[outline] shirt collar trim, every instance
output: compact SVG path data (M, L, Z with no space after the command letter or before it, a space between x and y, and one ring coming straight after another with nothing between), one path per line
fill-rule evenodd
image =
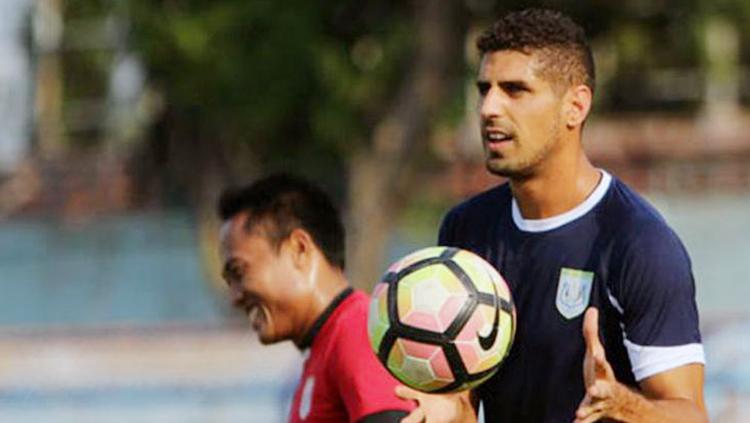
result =
M599 170L602 176L597 186L591 194L580 204L574 208L561 214L547 218L539 219L525 219L521 214L519 207L515 198L512 199L512 218L517 228L522 231L527 232L544 232L556 229L581 217L593 209L602 199L610 187L612 178L610 174L603 170Z
M312 344L316 336L333 313L342 302L353 293L353 288L350 286L345 289L337 295L315 321L310 329L307 333L297 345L298 349L303 350L308 349Z

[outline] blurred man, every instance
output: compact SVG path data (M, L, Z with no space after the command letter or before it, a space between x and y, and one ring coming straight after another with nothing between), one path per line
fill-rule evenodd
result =
M398 393L421 404L404 422L473 421L476 398L481 399L487 422L592 422L603 418L629 422L701 422L707 420L703 399L704 359L689 258L681 242L654 209L618 179L591 164L582 149L582 129L591 107L594 85L594 67L591 52L581 28L562 14L546 10L529 10L508 14L480 37L477 44L482 56L477 80L482 138L489 172L508 178L508 182L467 200L448 212L440 230L439 244L470 249L494 264L511 286L519 318L514 346L497 374L473 393L473 402L468 395L428 396L399 386Z
M414 406L393 394L396 382L379 363L369 344L366 329L368 295L350 288L344 274L344 230L337 210L324 192L303 180L288 175L273 175L240 190L224 192L220 201L219 212L224 223L221 232L221 254L224 264L223 276L230 288L236 307L244 311L263 345L291 339L300 350L308 351L301 380L296 390L289 416L289 422L396 422Z

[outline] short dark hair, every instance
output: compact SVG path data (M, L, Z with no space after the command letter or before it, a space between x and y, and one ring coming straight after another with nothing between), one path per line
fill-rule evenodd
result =
M261 179L245 187L226 189L222 194L218 203L218 212L221 219L226 221L243 212L249 213L246 228L249 232L259 224L266 224L266 234L274 247L278 248L294 229L300 228L308 232L329 263L344 270L345 262L345 233L339 212L327 194L319 187L300 177L286 173L276 173Z
M585 84L593 91L595 87L595 72L593 56L583 29L570 18L558 11L532 8L509 13L500 19L477 39L477 47L482 54L505 50L513 50L528 54L537 51L545 52L540 58L543 66L542 73L545 78L567 88L572 85Z

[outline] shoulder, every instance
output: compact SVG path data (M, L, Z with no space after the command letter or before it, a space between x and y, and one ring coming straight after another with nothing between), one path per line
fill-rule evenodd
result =
M447 213L447 217L470 217L483 214L494 211L506 204L510 205L512 198L511 192L508 184L504 183L469 198L456 205Z
M681 256L685 254L684 248L678 236L661 215L648 201L632 189L614 177L612 185L606 200L603 216L606 226L610 227L615 239L617 250L620 254L632 254L645 257L664 254L670 252Z
M498 186L474 196L460 203L447 212L441 224L438 241L440 245L455 245L462 238L471 238L478 235L475 231L484 227L487 222L496 222L504 212L510 215L512 196L508 183Z
M360 290L354 290L351 295L342 302L333 317L332 338L332 342L336 351L359 349L363 348L363 340L367 340L366 328L369 302L369 296L364 292ZM364 346L369 347L369 342Z
M398 383L378 360L370 344L367 332L367 320L369 305L369 295L356 289L341 305L334 323L330 365L327 369L328 380L335 386L343 402L352 421L358 421L365 417L386 411L401 410L409 410L414 407L408 402L397 398L393 392Z
M338 315L336 319L339 327L342 325L347 326L351 325L352 321L359 321L366 322L369 303L369 295L363 291L358 289L354 289L350 296L342 302L338 311Z
M606 232L611 234L612 249L609 258L612 293L626 311L638 313L648 313L650 309L659 310L664 314L665 304L676 302L693 306L695 291L690 259L687 251L677 235L653 206L627 186L618 180L613 186L602 213Z
M367 318L369 299L367 294L359 290L354 289L341 300L329 313L312 343L312 349L311 356L327 363L325 367L337 367L342 359L340 354L345 351L360 348L361 340L367 338Z
M367 321L369 302L369 297L365 292L355 289L352 294L341 303L332 317L328 336L328 344L325 355L329 358L329 367L327 371L335 378L349 378L362 368L360 360L364 358L375 358L370 345L367 330Z

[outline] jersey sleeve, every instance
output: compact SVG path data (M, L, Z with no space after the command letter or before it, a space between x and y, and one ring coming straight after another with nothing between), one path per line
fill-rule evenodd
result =
M695 298L695 287L689 258L680 240L666 225L650 225L642 228L629 239L618 253L621 261L619 279L610 295L610 301L622 316L624 342L636 380L640 381L655 374L692 363L705 363L699 328L699 321Z
M414 407L411 402L400 399L395 395L394 391L398 383L380 363L371 348L367 334L366 323L367 310L365 304L358 312L349 314L345 327L338 328L342 333L337 339L334 351L335 357L335 365L330 368L334 372L328 376L335 383L346 408L351 422L356 422L371 414L391 410L398 410L411 411Z

